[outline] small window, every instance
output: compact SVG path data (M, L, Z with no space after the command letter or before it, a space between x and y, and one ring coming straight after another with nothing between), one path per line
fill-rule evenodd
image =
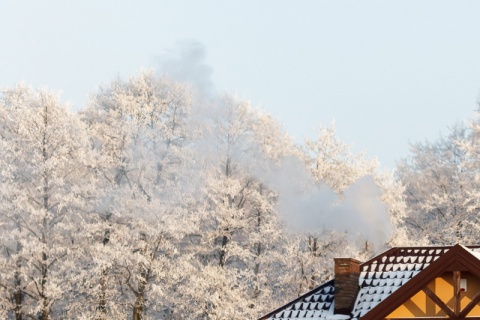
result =
M460 282L460 291L462 292L466 292L467 290L467 279L461 279Z

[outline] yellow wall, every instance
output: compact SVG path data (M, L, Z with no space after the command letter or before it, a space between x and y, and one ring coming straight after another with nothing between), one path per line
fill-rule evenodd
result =
M398 308L390 314L387 318L402 318L425 317L430 317L434 316L439 317L446 316L444 312L422 291L420 291ZM453 310L454 306L453 281L453 273L449 272L442 275L431 282L428 286L443 302ZM476 278L468 272L462 272L461 277L463 279L467 279L467 291L462 293L461 294L461 309L463 309L471 300L480 289L480 280ZM477 305L467 316L480 316L480 306ZM413 279L409 281L414 281Z

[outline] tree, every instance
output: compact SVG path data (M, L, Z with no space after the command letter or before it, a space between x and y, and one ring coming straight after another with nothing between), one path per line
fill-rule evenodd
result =
M186 173L188 153L185 148L190 134L188 125L191 102L187 87L166 78L158 78L151 72L143 72L127 81L116 80L92 97L88 108L83 113L83 119L88 125L92 138L92 146L101 154L96 170L100 176L98 188L106 191L102 196L92 221L95 225L97 244L92 247L100 250L91 254L104 256L96 261L96 278L89 281L97 283L98 290L91 299L100 303L93 309L99 318L115 317L126 312L118 306L129 306L134 320L145 319L147 306L153 312L169 297L166 293L169 283L175 280L167 275L174 272L176 244L188 230L187 224L180 224L189 211L190 195L181 188L189 177ZM121 301L126 296L121 293L127 293L128 301Z
M408 214L405 221L412 238L417 239L427 238L428 243L436 245L451 245L457 243L476 243L478 224L476 210L476 200L472 195L472 191L476 189L474 181L476 175L471 156L475 146L472 140L472 132L462 124L457 124L451 128L449 135L434 142L427 142L412 144L411 149L412 155L400 163L397 168L398 179L405 185L405 192ZM470 149L465 148L470 145Z
M314 140L305 139L305 145L303 151L305 162L311 173L316 183L321 183L325 184L339 194L347 187L363 176L375 173L379 163L375 160L366 160L364 153L353 154L350 146L338 139L335 134L335 128L333 124L330 127L318 127L318 137Z
M345 189L361 178L367 175L376 175L378 163L374 160L367 160L363 153L353 154L349 145L339 140L335 133L335 128L333 124L328 127L318 127L318 137L312 140L306 139L301 150L307 176L303 179L308 180L306 193L312 192L316 189L325 191L330 189L340 197L336 202L341 202ZM333 274L331 261L340 249L353 257L358 257L370 250L364 246L359 247L350 244L352 235L348 235L342 230L324 228L320 230L296 230L293 237L289 239L287 247L288 262L285 267L289 271L285 272L284 281L287 285L286 291L294 292L298 296L331 278ZM335 204L333 198L330 203L319 204L327 207ZM322 214L329 209L319 207L318 214Z
M199 196L204 196L197 207L198 225L199 229L189 247L192 269L187 280L179 291L184 293L183 302L179 307L179 313L198 319L252 318L259 314L264 308L274 285L279 280L274 278L278 271L274 269L275 246L280 244L280 228L274 207L277 195L271 188L267 179L260 178L259 171L265 168L273 161L287 152L288 139L281 141L285 136L278 125L267 115L250 107L249 103L225 94L215 105L206 106L202 139L197 142L202 148L198 148L197 159L201 164L199 174L204 182L200 190Z
M0 175L0 192L2 196L1 217L3 224L14 227L10 232L4 232L1 239L4 250L3 263L4 270L8 270L8 276L2 278L2 284L13 297L12 303L2 300L3 308L11 310L17 319L27 316L32 318L49 319L56 310L55 305L63 301L62 297L73 288L74 284L70 280L70 271L74 264L74 254L80 241L84 209L92 193L87 167L88 163L87 141L82 123L61 104L57 96L45 90L34 90L21 85L14 88L4 91L0 102L1 142L2 151L0 158L2 169Z
M0 100L0 228L5 231L0 238L2 253L0 257L0 317L31 318L128 319L250 319L266 312L272 300L287 301L332 277L332 257L340 251L363 260L376 249L364 238L355 238L336 226L294 231L287 216L298 217L300 209L315 205L314 214L322 214L338 203L348 202L353 184L367 174L374 177L375 191L387 205L394 223L399 226L404 219L403 185L392 180L390 175L377 172L376 162L352 152L350 147L337 138L333 127L320 128L318 138L306 141L304 146L294 145L291 138L269 114L250 106L249 102L227 94L218 99L199 100L186 85L147 71L125 80L117 79L102 87L92 95L85 109L79 114L70 114L56 96L45 90L36 91L22 86L4 92ZM328 204L304 198L310 194L316 196L321 188L328 194ZM474 156L464 166L475 167ZM292 199L298 206L286 206ZM475 195L474 189L469 189L468 196Z

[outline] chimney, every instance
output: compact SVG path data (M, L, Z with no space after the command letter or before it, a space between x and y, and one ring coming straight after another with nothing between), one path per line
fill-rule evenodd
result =
M334 284L335 288L334 303L334 314L340 314L349 315L353 308L359 289L360 261L350 258L334 258L335 266L335 273Z

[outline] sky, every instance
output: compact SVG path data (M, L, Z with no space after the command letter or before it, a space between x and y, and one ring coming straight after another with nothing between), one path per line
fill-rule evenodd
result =
M208 88L220 92L234 92L273 115L297 141L315 137L315 128L335 122L338 136L356 151L365 150L368 158L377 157L383 168L393 169L397 160L408 156L410 143L437 139L441 134L448 135L448 126L474 117L480 92L480 1L410 0L393 1L313 0L292 1L276 0L253 1L207 0L175 1L75 0L1 0L0 8L0 88L10 87L21 81L36 87L45 87L61 92L62 100L70 102L76 110L81 109L90 93L117 77L127 78L142 69L179 70L169 68L169 62L175 62L189 48L195 49L185 72L195 68L195 77Z

